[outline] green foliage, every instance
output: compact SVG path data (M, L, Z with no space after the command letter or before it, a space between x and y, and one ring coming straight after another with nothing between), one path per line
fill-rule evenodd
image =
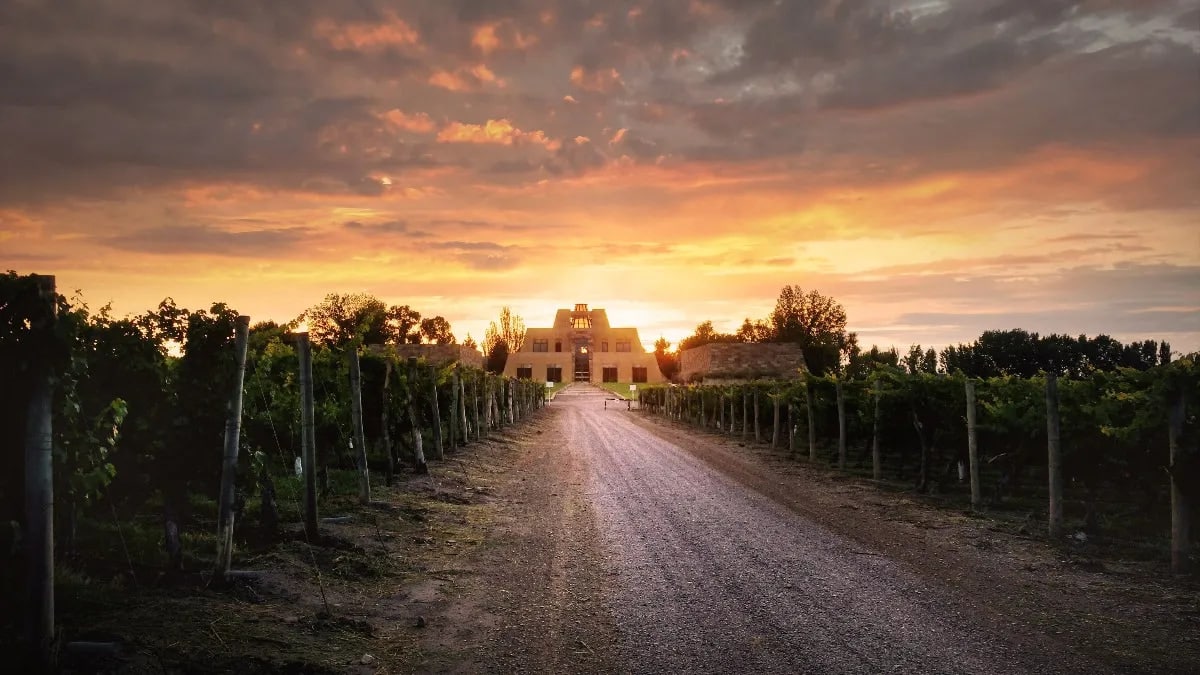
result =
M667 380L672 380L678 372L679 368L679 358L677 353L672 353L668 351L671 345L671 343L661 336L655 341L654 348L654 354L661 373Z
M894 352L858 355L844 376L807 374L801 382L758 381L718 385L657 385L638 388L642 409L696 424L712 422L699 419L701 401L707 411L721 396L734 403L735 418L741 415L741 396L755 392L784 404L799 439L806 436L809 412L813 415L817 461L833 465L837 459L838 425L836 393L839 383L845 399L848 470L869 471L872 438L879 433L884 478L904 480L922 491L964 494L957 470L967 462L964 376L925 372L929 351L916 347L904 368ZM1085 528L1098 527L1098 514L1108 509L1107 522L1153 523L1162 534L1168 509L1169 474L1186 493L1200 494L1200 369L1194 355L1146 369L1131 367L1092 371L1086 378L1059 380L1059 404L1064 475L1069 513ZM1046 476L1046 378L1003 375L975 380L978 440L985 498L997 505L1012 499L1033 496L1043 504ZM1182 398L1184 409L1175 464L1170 466L1168 448L1168 412ZM875 424L875 396L879 396L879 425Z
M961 372L973 377L993 377L1007 375L1030 378L1041 372L1050 372L1073 379L1087 378L1092 372L1131 368L1142 371L1171 362L1170 344L1147 340L1126 345L1104 334L1091 338L1081 335L1076 338L1055 334L1044 336L1019 329L986 331L973 343L948 346L940 354L942 366L947 372Z

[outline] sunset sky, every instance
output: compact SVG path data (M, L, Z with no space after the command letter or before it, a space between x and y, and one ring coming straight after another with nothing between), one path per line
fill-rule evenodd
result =
M945 345L996 327L1169 340L1177 351L1200 350L1200 5L1193 0L781 0L434 0L252 3L235 0L7 1L0 3L0 269L57 274L61 291L80 289L93 309L111 300L117 313L141 312L168 295L190 309L222 300L256 319L289 320L330 292L364 292L449 319L458 337L475 336L508 304L531 326L550 325L555 309L582 302L607 309L614 325L636 325L647 344L660 334L675 342L708 318L724 331L767 313L785 283L818 289L842 302L863 345Z

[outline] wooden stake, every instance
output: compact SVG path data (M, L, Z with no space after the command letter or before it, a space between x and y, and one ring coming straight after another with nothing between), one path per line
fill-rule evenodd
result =
M219 505L217 539L216 578L223 582L231 567L234 523L235 517L234 508L243 400L243 390L250 320L250 316L238 316L235 325L235 355L236 369L233 390L229 399L224 439L224 451L218 501Z
M302 450L301 457L304 482L304 521L306 534L311 539L318 537L317 490L317 471L315 451L315 432L311 349L308 332L297 334L297 349L299 364L299 375L301 394L301 440Z
M415 469L418 474L428 474L428 468L423 447L423 436L416 410L416 399L418 391L418 376L419 370L416 358L409 357L408 362L408 389L407 412L411 428Z
M789 395L788 408L788 442L789 458L795 459L797 420L797 407Z
M437 372L435 366L429 366L428 370L430 379L430 388L432 419L432 427L435 455L436 459L440 460L444 460L444 450L440 410L437 387Z
M1048 490L1049 494L1048 517L1048 530L1051 538L1060 538L1063 533L1062 476L1062 462L1060 434L1059 398L1057 384L1057 376L1053 373L1047 373L1046 380L1047 437L1048 461Z
M973 380L967 379L965 385L967 428L971 498L971 506L977 510L982 504L977 441L977 420L976 395L975 384Z
M386 482L389 487L393 483L395 472L395 464L390 427L390 411L391 401L390 378L392 370L392 362L390 356L385 360L385 375L383 383L381 414L381 443L386 459Z
M742 424L741 429L743 441L747 440L749 425L748 421L749 417L749 391L743 386L743 394L742 419L741 417Z
M52 428L53 374L50 364L42 357L34 357L32 368L32 387L27 415L24 455L25 463L25 534L27 557L27 613L26 636L29 653L29 665L36 671L48 673L54 671L53 645L55 624L53 503L53 435ZM54 276L33 276L37 295L44 312L30 328L51 340L55 316L56 281Z
M817 458L816 445L815 419L814 404L814 394L811 382L805 382L805 394L807 418L807 430L809 450L809 458L810 462L815 462Z
M845 406L844 386L840 376L835 382L837 412L838 414L839 435L838 442L838 466L839 470L845 470L847 455L847 424Z
M459 418L458 413L458 398L459 394L458 385L458 377L457 364L451 372L450 386L451 384L451 396L449 414L449 447L453 449L462 445L458 422Z
M361 371L360 358L357 346L352 344L348 349L352 422L352 433L355 446L359 488L359 503L368 504L370 500L370 486L363 418L361 387Z
M877 381L875 385L874 398L873 425L872 450L872 475L875 480L880 480L882 476L881 457L880 436L881 408L880 410L881 388L880 383Z
M1190 542L1190 500L1188 495L1184 493L1179 484L1178 465L1181 458L1181 439L1183 435L1183 426L1186 415L1186 393L1182 385L1170 405L1169 418L1169 449L1171 484L1171 572L1175 574L1186 574L1189 570Z
M773 426L771 442L771 448L777 448L780 440L781 421L781 401L778 394L774 394L771 396L773 407Z
M470 439L470 433L467 414L466 403L466 390L464 378L461 369L461 364L455 365L455 384L458 390L458 414L462 431L462 439L465 445Z
M762 443L761 433L760 412L760 398L758 386L755 386L753 392L753 412L754 434L754 439L756 443Z

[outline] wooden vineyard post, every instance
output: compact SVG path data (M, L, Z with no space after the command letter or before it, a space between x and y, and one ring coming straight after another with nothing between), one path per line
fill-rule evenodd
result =
M1181 439L1183 435L1183 426L1186 415L1186 390L1181 386L1178 391L1173 393L1175 399L1170 402L1168 435L1171 483L1171 570L1172 574L1184 574L1188 572L1190 549L1190 497L1181 490L1179 482L1180 477L1176 472L1181 470L1178 465L1181 458Z
M25 534L27 557L26 638L29 651L29 666L37 672L54 672L54 655L53 648L55 621L54 574L53 488L53 433L52 429L53 377L51 365L43 354L34 354L32 364L32 387L27 415L24 452L25 470ZM51 340L55 321L55 307L56 281L54 276L33 276L42 315L31 322L31 332L39 332L41 340Z
M224 437L223 458L219 492L216 574L218 580L224 581L231 567L235 519L234 508L243 401L243 390L246 362L250 316L238 316L235 325L235 354L236 370L233 390L229 399Z
M481 423L481 395L480 378L484 376L479 373L474 373L471 378L472 422L473 433L477 441L487 435L486 430Z
M299 364L299 380L301 392L301 457L304 482L304 524L306 535L311 539L315 539L318 535L317 492L313 387L311 347L308 332L299 332L297 336L297 349Z
M515 383L511 380L505 380L505 389L507 397L507 420L510 425L515 424L515 398L514 393Z
M458 407L457 414L459 418L462 431L462 437L464 445L469 441L469 436L468 421L466 409L466 390L464 378L462 373L461 364L455 365L455 385L458 391Z
M422 474L428 473L428 467L423 448L423 437L417 412L416 400L418 391L418 380L419 368L416 357L409 357L408 362L408 379L407 413L411 428L415 468L417 473Z
M838 466L839 470L845 470L847 455L847 438L844 388L842 379L839 377L835 382L837 412L838 416L839 435L838 440Z
M771 396L773 407L773 426L771 444L771 448L777 448L780 440L781 422L781 401L778 394L772 394Z
M381 443L386 459L386 482L390 487L393 483L395 472L395 466L390 427L390 403L391 399L390 384L390 379L392 368L392 362L389 356L385 362L385 372L383 384L381 412Z
M743 396L741 436L743 441L747 440L749 427L749 399L750 395L748 390L743 386Z
M967 379L965 383L967 430L971 500L972 507L978 509L982 503L980 481L977 439L977 423L976 394L974 381Z
M788 403L788 444L789 458L795 459L796 443L797 417L797 408L790 394L789 396Z
M813 390L811 382L805 382L805 395L807 418L807 430L810 462L815 462L817 458L816 445L815 419Z
M722 433L725 432L725 398L723 394L718 395L718 423L719 429Z
M432 419L432 432L434 444L435 458L439 460L444 460L444 450L440 410L437 387L437 371L435 366L429 366L428 370L430 381L430 400Z
M357 345L351 344L348 348L347 356L349 361L352 433L356 454L356 467L358 475L359 493L358 497L361 504L367 504L370 500L370 487L363 419L361 387L361 369L360 358Z
M450 384L451 386L451 396L449 412L449 445L452 449L462 446L458 420L458 400L459 395L458 384L458 375L457 366L456 364L451 372Z
M880 403L881 397L881 385L877 379L875 384L874 399L873 424L872 447L872 475L874 480L880 480L882 476L881 455L880 439L881 415Z
M481 390L484 417L483 424L485 431L485 435L490 436L492 432L494 423L492 388L491 376L485 373L482 377L482 385Z
M728 435L732 436L734 432L736 420L735 407L736 397L732 391L729 400L729 418L727 433Z
M759 388L756 386L753 391L753 412L754 434L754 439L756 444L762 442L761 434L760 411L760 401Z
M1057 376L1053 373L1047 373L1046 378L1047 442L1048 458L1048 490L1049 494L1048 517L1048 527L1050 538L1061 538L1063 532L1062 485L1062 464L1060 430L1059 401L1057 382Z

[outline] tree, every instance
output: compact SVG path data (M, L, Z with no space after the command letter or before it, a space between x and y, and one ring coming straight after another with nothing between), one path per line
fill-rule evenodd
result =
M500 310L499 322L492 321L486 330L483 345L484 354L492 354L497 344L502 341L506 346L506 354L520 351L524 343L526 330L524 322L521 316L513 313L510 307L504 306Z
M503 373L509 353L507 343L501 340L495 342L490 350L486 354L486 362L485 367L488 372L499 374Z
M850 352L847 368L847 376L851 379L858 379L865 378L878 367L882 366L897 367L900 362L900 355L894 347L887 350L881 350L875 345L869 350L864 352L856 348Z
M801 287L789 285L783 287L769 318L775 341L799 344L804 353L806 364L810 372L820 375L840 370L843 355L848 357L857 343L857 337L846 330L846 313L841 304L815 290L805 293Z
M451 326L447 320L441 316L436 316L431 318L421 320L420 325L420 336L426 341L430 343L441 344L456 344L456 339L452 333Z
M679 370L678 353L671 353L667 351L671 343L661 336L654 343L654 354L660 370L664 377L671 380Z
M365 344L382 344L388 340L388 309L382 301L368 294L328 294L323 301L305 311L301 318L308 321L311 340L318 344L341 349L354 342Z
M462 345L463 346L472 349L478 349L478 344L470 334L468 331Z
M754 343L769 342L774 341L775 335L771 326L767 321L761 320L752 321L750 318L746 318L741 326L735 334L739 341L743 342Z
M419 343L421 338L418 328L421 321L421 314L406 305L394 305L387 309L386 319L388 336L390 341L396 344Z
M680 353L686 350L712 343L724 343L741 342L736 334L726 334L716 331L711 320L708 320L698 325L692 335L684 338L679 343L677 351Z
M914 375L920 373L936 374L938 370L938 359L937 352L932 348L925 350L918 343L910 346L909 350L903 359L902 364L909 373Z

